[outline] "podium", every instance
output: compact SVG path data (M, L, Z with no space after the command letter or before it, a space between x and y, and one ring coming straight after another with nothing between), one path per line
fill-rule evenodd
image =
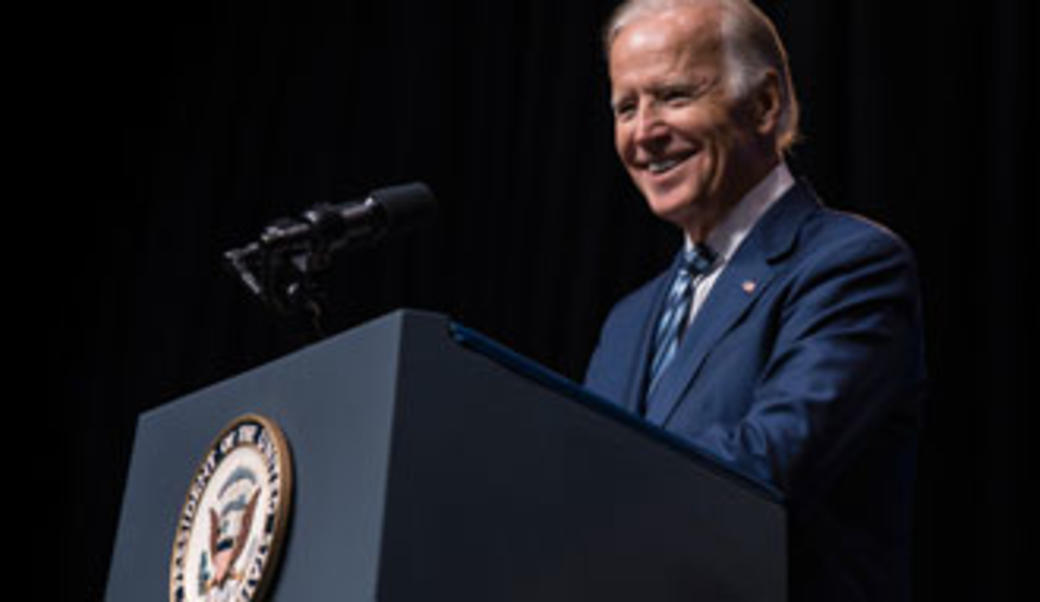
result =
M784 601L787 596L787 530L784 504L775 491L740 476L674 438L437 313L401 310L140 415L106 591L107 601L169 600L171 549L186 491L203 455L223 427L242 414L261 414L280 426L293 453L292 510L278 568L265 599L273 601L582 601Z

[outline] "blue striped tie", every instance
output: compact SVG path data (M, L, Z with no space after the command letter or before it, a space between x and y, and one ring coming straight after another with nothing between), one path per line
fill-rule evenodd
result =
M708 272L716 260L716 253L706 245L698 243L692 249L684 250L680 266L666 298L664 308L654 334L654 352L650 366L648 393L653 390L664 370L673 360L686 325L693 295L693 282L699 276Z

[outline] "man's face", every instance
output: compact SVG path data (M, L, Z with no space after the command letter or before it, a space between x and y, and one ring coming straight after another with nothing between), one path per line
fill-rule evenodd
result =
M705 8L684 8L636 18L622 29L610 47L611 102L615 118L615 143L620 159L655 214L682 227L695 238L709 230L763 174L757 174L755 131L739 105L728 93L721 35L716 14Z

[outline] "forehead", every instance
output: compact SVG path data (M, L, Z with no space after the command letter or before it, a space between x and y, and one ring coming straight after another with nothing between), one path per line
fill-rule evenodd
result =
M674 8L665 11L635 16L622 27L611 43L609 57L610 76L614 86L626 80L656 72L685 72L696 67L720 67L722 47L721 16L719 10L712 7L699 6Z

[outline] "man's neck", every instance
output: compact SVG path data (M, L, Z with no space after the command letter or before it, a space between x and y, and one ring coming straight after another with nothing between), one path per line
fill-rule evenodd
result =
M696 216L684 225L683 229L687 240L693 243L703 243L707 241L710 234L747 196L750 192L760 185L782 163L782 159L778 156L771 158L765 162L743 181L743 185L731 191L721 205L713 210Z
M688 248L697 242L705 243L722 256L725 261L736 249L760 217L794 185L795 181L785 163L780 162L749 190L701 240L694 240L687 236L686 243Z

